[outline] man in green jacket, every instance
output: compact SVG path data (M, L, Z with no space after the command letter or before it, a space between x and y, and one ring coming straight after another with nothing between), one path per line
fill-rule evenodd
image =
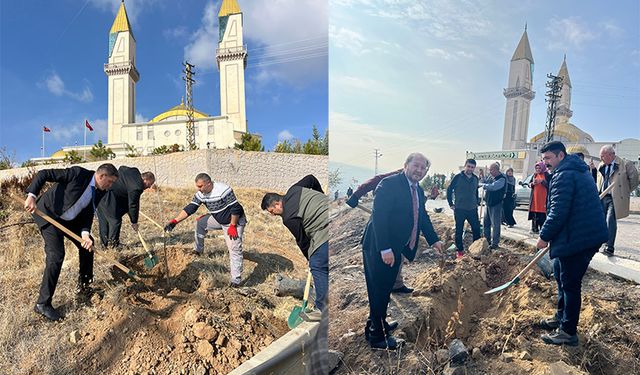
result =
M273 215L281 216L284 224L294 236L300 249L309 262L310 270L313 278L316 293L314 310L306 313L308 320L320 320L322 311L326 309L328 288L328 241L329 237L328 228L328 200L316 178L312 175L308 175L291 187L284 196L276 193L266 193L260 207Z

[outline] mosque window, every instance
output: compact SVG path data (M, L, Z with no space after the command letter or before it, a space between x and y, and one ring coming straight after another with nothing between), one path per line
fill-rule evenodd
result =
M175 133L176 136L180 136L181 135L181 131L180 130L176 130Z
M148 130L148 138L149 140L153 140L155 139L154 135L154 131L152 130Z
M169 137L171 133L170 132L169 130L168 130L164 132L164 136L167 137Z
M208 131L207 131L209 135L215 134L214 133L214 127L213 125L209 125L208 127Z
M138 141L142 141L143 139L143 134L142 127L137 127L136 132L136 140Z

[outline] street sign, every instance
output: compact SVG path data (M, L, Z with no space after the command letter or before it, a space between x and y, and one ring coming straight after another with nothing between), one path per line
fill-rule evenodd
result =
M467 158L471 158L477 160L492 160L515 159L524 159L527 153L523 150L515 150L513 151L505 151L483 152L467 152Z

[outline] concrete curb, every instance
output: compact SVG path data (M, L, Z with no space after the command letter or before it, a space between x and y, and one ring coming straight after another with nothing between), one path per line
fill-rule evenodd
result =
M640 284L640 262L629 259L614 257L608 257L600 253L596 253L588 267L597 271ZM500 237L536 246L537 240L528 236L516 233L508 233L502 232Z
M255 374L305 374L305 366L309 363L311 353L310 348L313 341L319 329L320 323L316 322L303 322L297 327L287 333L234 370L228 375Z

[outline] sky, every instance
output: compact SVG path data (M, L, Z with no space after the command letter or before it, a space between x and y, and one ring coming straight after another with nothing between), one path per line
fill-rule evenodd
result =
M43 125L51 129L45 136L45 149L47 156L66 145L83 144L84 120L88 120L96 131L87 134L87 145L101 139L106 142L107 106L107 77L102 68L108 57L108 34L120 4L119 0L0 1L0 147L4 147L20 161L40 156ZM248 50L248 65L245 73L248 131L262 135L265 149L272 149L279 140L297 138L303 140L310 138L313 124L324 134L328 124L328 5L326 1L304 0L237 0L244 14L244 40ZM180 103L185 91L181 64L185 59L196 65L192 100L196 109L214 116L220 114L219 75L215 63L215 50L217 46L219 0L126 0L125 4L137 47L137 67L141 77L137 85L136 108L136 121L146 121Z
M342 169L343 183L355 175L360 180L373 174L375 148L380 149L379 170L385 172L400 168L409 152L422 151L432 162L431 172L450 173L464 163L466 151L495 151L501 149L506 100L502 93L507 84L510 61L526 25L535 64L533 83L536 96L531 105L528 139L543 131L546 119L545 86L547 73L558 74L565 53L572 86L572 123L593 136L595 141L619 141L626 138L640 138L640 2L632 0L610 2L590 1L543 1L430 0L330 0L329 39L330 133L330 169Z

